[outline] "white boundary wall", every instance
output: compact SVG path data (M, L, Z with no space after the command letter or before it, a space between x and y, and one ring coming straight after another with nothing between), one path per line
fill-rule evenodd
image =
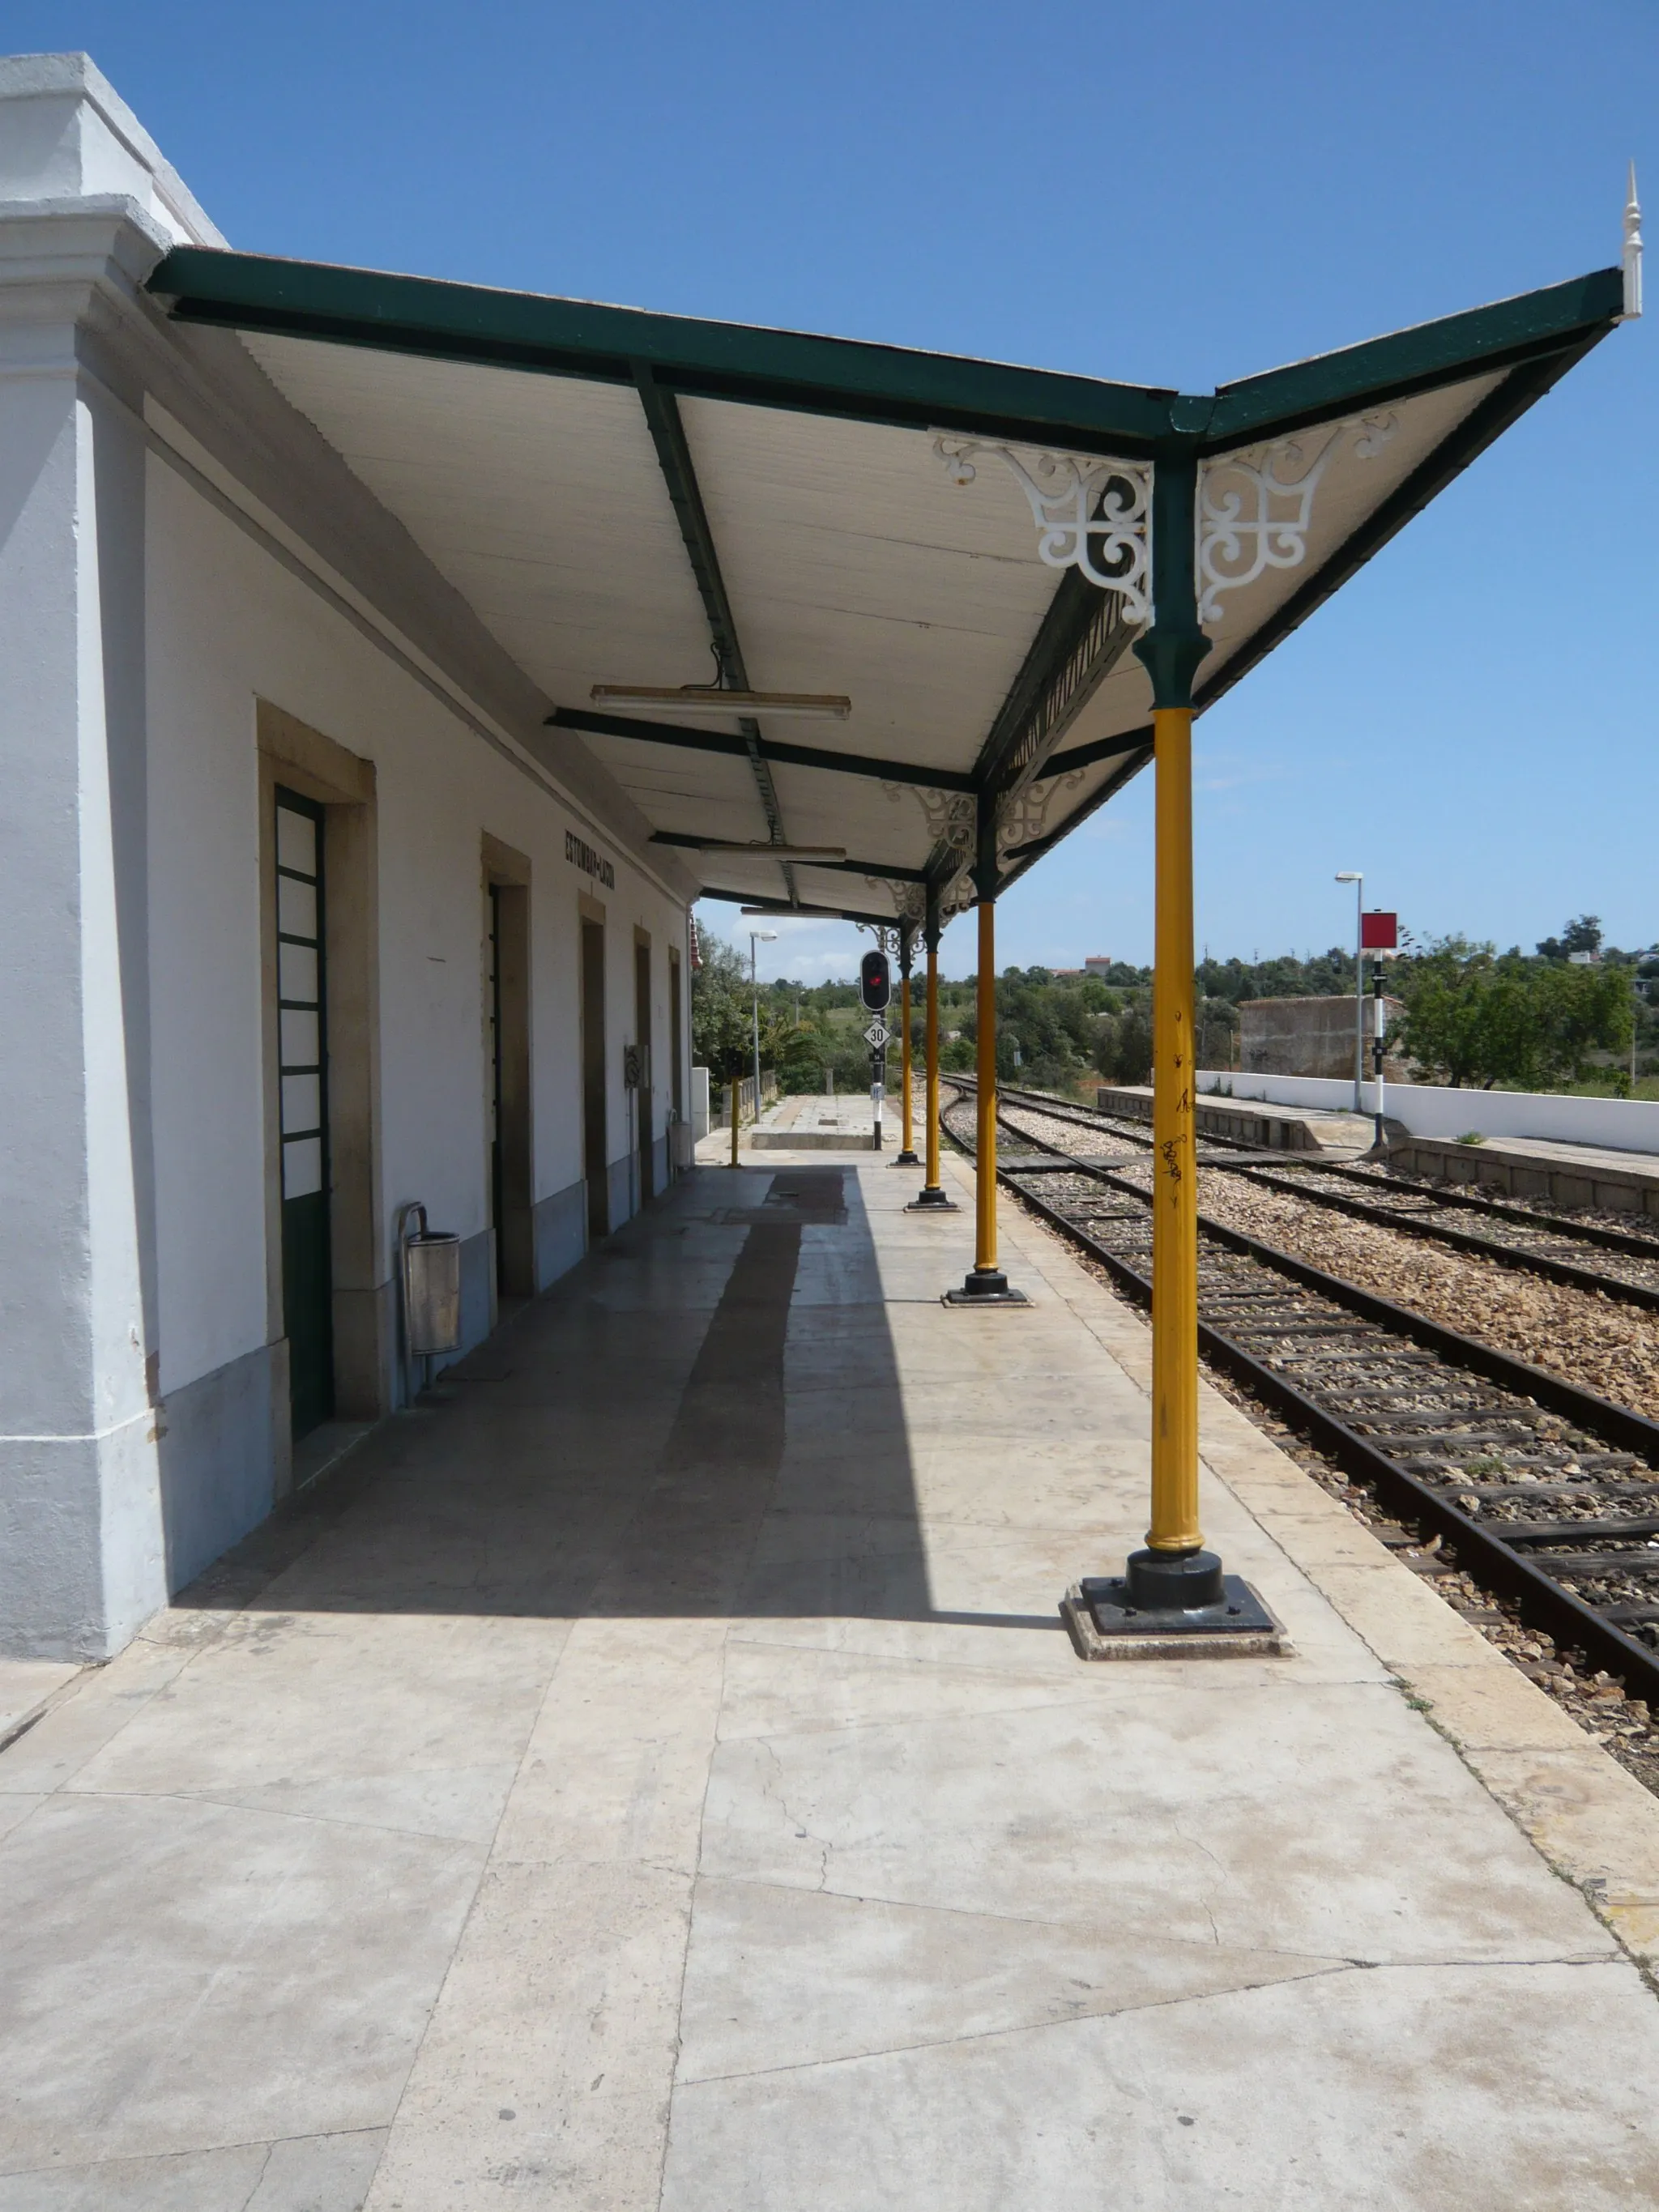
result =
M1417 1137L1450 1140L1474 1130L1488 1139L1515 1138L1579 1144L1618 1151L1659 1153L1659 1103L1389 1083L1385 1087L1385 1110ZM1354 1088L1352 1079L1331 1079L1200 1070L1197 1082L1200 1097L1228 1086L1233 1097L1324 1111L1352 1109ZM1368 1082L1362 1088L1364 1112L1376 1111L1376 1085Z

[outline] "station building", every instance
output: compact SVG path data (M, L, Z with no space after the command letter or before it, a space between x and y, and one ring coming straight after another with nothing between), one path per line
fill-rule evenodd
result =
M932 949L951 914L975 904L985 975L997 895L1158 755L1161 972L1190 980L1190 726L1634 307L1634 232L1620 267L1195 396L884 347L235 253L84 56L0 61L0 744L6 761L0 1072L0 1649L48 1657L104 1656L314 1469L350 1425L377 1421L409 1397L396 1280L408 1209L460 1239L462 1350L664 1189L687 1158L690 904L699 893L874 922Z
M231 340L210 379L137 302L137 287L171 244L224 242L126 109L85 64L0 64L3 534L0 666L11 790L7 812L9 1066L0 1620L12 1649L101 1655L268 1511L329 1448L405 1401L419 1374L400 1353L395 1262L402 1207L461 1237L461 1349L667 1186L689 1086L689 875L591 754L541 728L545 709L522 671L318 432Z

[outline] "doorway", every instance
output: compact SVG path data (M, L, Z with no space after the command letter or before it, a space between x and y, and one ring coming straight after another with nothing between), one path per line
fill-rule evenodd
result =
M635 1031L638 1058L638 1083L636 1098L639 1184L641 1205L653 1197L653 1124L651 1052L652 1018L652 985L649 942L635 939Z
M609 1234L610 1222L608 1181L605 999L605 931L602 924L583 918L580 926L580 1008L584 1170L586 1188L588 1237L591 1242Z
M323 806L280 785L276 788L276 969L283 1326L289 1346L292 1434L301 1437L333 1416L335 1409L332 1269L327 1114L326 975Z
M498 1296L527 1297L534 1294L532 1145L529 960L529 890L526 883L490 878L486 881L484 1005L486 1127L490 1213Z
M677 1130L685 1119L684 1069L681 1029L683 1014L681 960L678 948L669 947L669 1026L672 1121ZM670 1171L672 1176L676 1164L672 1147L684 1141L677 1137L671 1140Z
M489 1222L493 1234L497 1291L503 1290L502 1091L501 975L501 914L500 887L492 884L487 886L485 968L484 986L486 1137L489 1162Z

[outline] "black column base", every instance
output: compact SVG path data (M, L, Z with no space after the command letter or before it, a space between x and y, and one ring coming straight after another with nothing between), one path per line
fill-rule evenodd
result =
M929 1185L924 1187L916 1198L905 1207L906 1212L956 1212L960 1210L956 1201L951 1201L941 1186Z
M1285 1648L1282 1627L1255 1591L1239 1577L1225 1574L1219 1557L1202 1550L1177 1554L1144 1549L1129 1556L1123 1576L1085 1578L1067 1593L1060 1611L1080 1658L1214 1656L1281 1653Z
M1221 1559L1217 1554L1200 1548L1181 1553L1147 1548L1129 1554L1121 1586L1123 1602L1131 1608L1144 1610L1187 1610L1210 1608L1222 1601L1224 1577Z
M998 1268L975 1268L968 1274L960 1288L944 1294L944 1304L965 1306L1024 1305L1030 1304L1024 1293L1010 1286L1005 1273Z
M896 1168L912 1168L921 1166L922 1163L915 1151L908 1148L900 1152L890 1164Z

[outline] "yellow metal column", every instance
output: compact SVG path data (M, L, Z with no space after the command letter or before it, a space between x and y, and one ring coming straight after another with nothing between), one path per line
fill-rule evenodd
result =
M1146 1542L1154 1551L1193 1552L1203 1543L1198 1515L1197 1211L1194 1102L1194 948L1190 708L1165 707L1154 709L1156 861L1153 1060L1154 1201L1152 1229L1152 1516Z
M901 993L900 997L902 1119L902 1147L893 1164L897 1168L912 1168L920 1164L914 1147L913 1126L911 1013L912 1004L910 981L915 940L915 922L908 917L900 925Z
M1127 1649L1166 1655L1279 1650L1279 1630L1254 1591L1203 1546L1198 1516L1198 1248L1194 1095L1192 742L1194 673L1210 648L1199 620L1194 522L1200 495L1196 441L1184 437L1155 456L1151 515L1153 620L1133 648L1152 678L1155 769L1155 953L1153 988L1152 1381L1150 1524L1145 1547L1130 1554L1121 1576L1082 1577L1060 1606L1080 1657L1122 1656ZM1187 402L1172 404L1172 428Z
M901 1003L902 1050L901 1054L902 1118L902 1145L901 1159L907 1164L913 1161L911 1081L912 1074L910 979L908 971L902 978Z
M1155 951L1153 989L1152 1375L1150 1525L1145 1547L1130 1554L1121 1577L1083 1578L1061 1605L1081 1656L1107 1656L1127 1638L1139 1650L1277 1650L1275 1626L1256 1597L1204 1547L1198 1516L1198 1248L1194 1095L1192 742L1194 672L1210 648L1199 620L1194 520L1200 495L1196 446L1186 440L1156 456L1152 501L1152 623L1133 647L1152 677L1155 771Z
M976 986L975 1263L959 1288L946 1294L946 1302L954 1304L1026 1305L1025 1294L1011 1287L997 1262L996 1116L997 1113L994 890L995 880L995 822L990 809L981 801L980 863L975 872L978 899L978 963Z
M937 940L928 943L926 992L925 1048L925 1154L927 1188L938 1188L939 1170L939 1089Z
M940 930L938 890L929 886L925 932L927 965L925 1026L925 1182L922 1190L907 1210L922 1212L958 1210L940 1185L940 1089L938 973L938 950Z
M995 1273L997 1259L996 1190L996 1054L994 901L981 896L977 907L975 1209L975 1275Z

